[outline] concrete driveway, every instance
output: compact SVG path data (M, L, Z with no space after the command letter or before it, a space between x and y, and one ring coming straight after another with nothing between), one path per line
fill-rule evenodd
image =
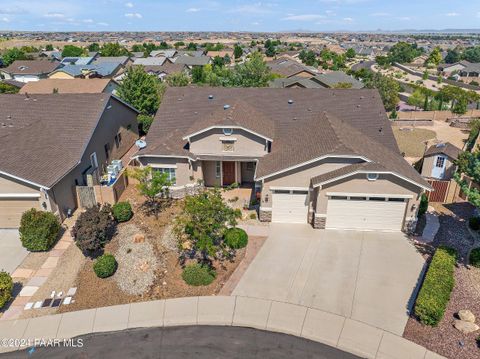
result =
M17 267L22 263L23 259L27 256L28 252L22 245L19 236L18 230L14 229L0 229L0 270L4 270L10 273L10 274L14 272Z
M316 230L307 225L294 225L272 224L269 237L233 292L234 295L247 296L289 302L327 311L357 320L391 332L401 336L406 324L413 294L424 265L424 260L402 233Z

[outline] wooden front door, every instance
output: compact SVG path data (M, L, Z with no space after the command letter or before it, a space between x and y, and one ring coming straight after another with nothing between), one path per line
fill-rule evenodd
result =
M222 161L223 179L223 185L226 186L230 185L235 182L235 162L231 161L224 161L223 163Z

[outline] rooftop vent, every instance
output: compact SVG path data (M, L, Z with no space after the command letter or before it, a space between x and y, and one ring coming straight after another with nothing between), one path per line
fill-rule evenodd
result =
M288 102L288 104L293 104L294 101L291 99L289 99Z
M226 104L223 106L224 111L225 110L226 110L230 108L230 105Z
M211 100L215 97L213 95L209 95L208 98L209 99Z
M441 148L446 147L446 144L444 143L440 143L436 145L436 148Z

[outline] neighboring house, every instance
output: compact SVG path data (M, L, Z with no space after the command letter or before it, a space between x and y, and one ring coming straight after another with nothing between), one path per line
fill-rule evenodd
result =
M123 66L126 67L130 66L133 62L130 56L117 56L115 57L97 57L93 62L93 64L109 63L119 63Z
M59 67L60 63L56 61L42 60L16 60L11 64L7 67L0 70L0 72L6 80L14 80L20 82L24 82L37 81L43 78L47 78L47 75Z
M185 56L196 57L201 57L205 55L205 52L202 50L188 51L190 50L178 50L177 49L175 57Z
M154 50L150 52L150 57L159 57L172 58L176 56L177 55L177 51L173 49L170 49L166 50Z
M231 60L233 61L234 59L234 54L233 50L223 50L221 51L209 51L207 52L207 56L211 57L212 59L216 57L217 56L223 58L228 55Z
M331 72L317 75L311 78L312 81L316 82L322 86L326 88L335 88L343 86L347 86L347 88L358 89L364 88L364 84L351 76L347 75L345 72L339 71L335 71Z
M85 185L88 177L94 179L102 175L108 163L125 155L138 138L137 111L110 94L50 94L46 95L0 95L0 115L2 119L0 130L0 145L2 152L0 159L0 228L18 228L22 213L31 208L43 209L57 214L62 220L77 206L76 186Z
M295 61L285 57L280 58L272 61L267 62L267 65L270 69L272 73L280 75L286 78L294 77L299 77L310 78L314 76L318 73L315 69L303 65Z
M423 157L423 164L421 173L423 177L445 180L449 180L453 177L456 167L454 163L458 158L459 154L463 151L449 142L446 143L439 143L428 148Z
M61 60L61 64L64 65L86 65L90 64L94 61L95 57L89 57L66 57Z
M78 78L74 79L55 79L51 78L49 79L43 79L39 81L28 83L18 92L22 94L32 94L73 93L112 93L117 89L118 85L116 82L110 79L82 79Z
M309 223L316 228L375 230L398 230L411 227L415 222L421 193L432 188L401 156L379 94L376 90L353 90L301 89L180 87L167 89L155 119L146 138L147 146L133 157L137 165L146 166L168 174L174 185L171 189L173 195L180 195L200 181L207 187L226 186L237 183L254 187L260 200L259 216L262 221L289 223Z
M26 84L25 82L21 82L14 80L0 80L1 83L4 83L17 88L20 89ZM29 83L32 83L37 81L33 81Z
M273 88L325 88L317 82L311 80L313 79L302 77L293 76L288 78L276 78L270 82L269 86Z
M144 69L147 73L152 74L156 76L162 81L169 75L174 73L183 72L187 71L188 69L186 65L182 64L171 63L170 61L166 61L163 65L159 66L151 65L144 66Z
M461 61L456 63L450 64L441 64L438 66L438 70L442 72L448 76L455 72L459 72L463 70L468 67L471 63L467 61Z
M62 57L62 52L57 50L54 50L50 51L44 51L39 54L39 57L42 58L42 57L44 58L56 60L61 61Z
M480 77L480 63L468 63L468 65L460 71L460 76L462 76L464 78L468 78L472 77L476 78Z
M166 62L172 62L165 57L150 57L146 58L135 58L132 65L135 66L140 66L138 65L145 66L161 66Z
M97 64L92 63L87 65L67 65L57 69L49 74L48 78L59 79L89 78L111 78L115 79L117 76L121 76L124 71L122 64L118 62L105 62Z
M196 66L203 66L211 63L212 61L210 57L208 56L200 56L198 57L186 55L182 55L174 59L174 63L177 64L185 65L190 69Z

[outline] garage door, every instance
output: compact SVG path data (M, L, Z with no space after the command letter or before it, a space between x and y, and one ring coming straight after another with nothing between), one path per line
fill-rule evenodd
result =
M286 191L275 191L272 196L272 222L289 223L307 223L308 205L308 191Z
M37 198L34 199L30 198L0 198L0 228L18 228L20 224L20 220L23 213L27 210L31 208L39 208L39 202Z
M357 197L337 196L331 196L328 201L326 227L330 229L345 229L368 230L393 230L391 231L401 230L406 206L406 199L402 198Z

